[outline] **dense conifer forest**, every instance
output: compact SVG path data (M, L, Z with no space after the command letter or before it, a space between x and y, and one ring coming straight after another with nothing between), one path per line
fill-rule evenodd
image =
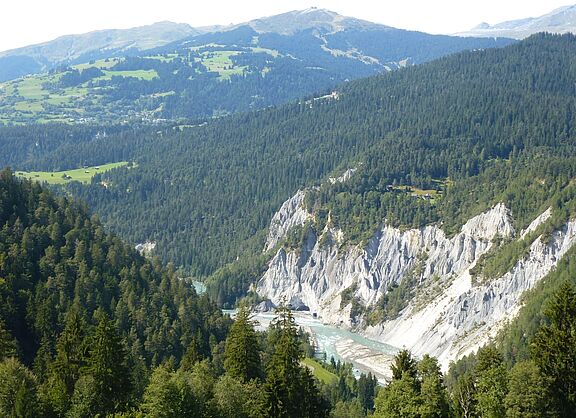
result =
M72 163L104 156L108 161L131 160L139 164L136 170L120 169L96 177L89 188L70 184L69 191L87 201L100 215L105 224L130 242L156 241L156 255L195 277L208 277L232 260L261 253L266 228L274 211L300 187L320 184L328 176L352 167L359 169L347 183L323 186L306 198L310 208L315 210L320 228L330 210L333 222L342 228L352 242L363 242L386 220L396 226L419 226L442 221L447 232L454 233L466 220L500 201L509 205L520 229L554 201L561 201L574 174L573 123L575 105L569 52L576 48L574 36L538 35L506 48L462 53L424 65L349 83L340 89L337 98L303 101L291 105L222 119L191 127L159 127L146 132L131 130L81 142L75 146L66 144L35 159L44 167L59 166L57 155ZM430 190L435 199L417 199L412 196L413 189ZM56 126L44 128L66 133L70 128Z
M451 235L468 219L501 201L511 209L518 231L549 207L553 216L525 241L500 242L480 260L472 272L476 281L489 281L511 268L537 234L549 234L576 214L576 154L574 146L575 71L570 58L576 54L576 36L537 35L505 49L462 53L425 65L346 84L335 96L189 125L71 127L63 125L0 128L3 164L52 170L124 160L135 164L95 176L89 187L74 183L53 191L3 170L0 175L0 415L18 417L171 416L232 417L481 417L571 417L576 408L576 334L575 253L572 249L526 299L520 314L493 344L455 363L444 376L434 357L413 358L409 351L399 350L392 364L393 381L382 389L371 374L355 378L350 365L328 360L321 366L330 378L317 380L303 359L313 353L289 310L282 307L268 332L257 332L247 310L241 308L234 322L216 306L235 306L264 268L269 256L262 252L268 222L283 201L304 186L317 186L306 193L306 205L316 218L304 228L317 233L329 221L344 230L348 245L363 244L384 221L399 227L418 227L437 222ZM156 241L156 258L147 259L133 250L134 242ZM207 279L208 295L198 296L184 274ZM355 167L356 171L347 182L330 184L325 178ZM282 245L297 247L305 231L296 231ZM97 212L102 222L84 205L78 196Z
M503 49L459 53L427 64L342 85L337 95L320 100L303 100L287 106L190 125L142 127L70 127L63 125L0 128L0 137L6 152L1 161L16 168L59 170L116 161L135 161L137 169L122 168L95 177L90 187L70 184L67 191L82 198L98 213L106 226L132 243L156 241L155 252L164 263L171 262L184 274L216 280L241 267L222 267L239 258L249 271L257 273L267 227L274 211L300 187L323 184L318 191L310 192L306 203L316 216L315 228L321 229L330 211L333 224L342 228L351 243L363 243L386 220L394 226L417 227L440 221L448 234L455 233L466 220L500 201L508 205L520 229L549 206L559 207L558 220L564 219L571 210L565 206L572 200L574 169L574 74L568 58L576 46L574 35L539 35ZM245 284L231 283L215 287L211 294L221 302L233 303L247 288ZM331 185L324 181L328 175L337 175L352 167L359 169L348 182ZM414 198L413 191L426 190L433 199Z
M416 361L407 349L398 352L392 364L392 383L381 389L372 375L353 376L351 366L332 360L322 366L329 377L319 382L301 360L314 352L288 309L281 307L267 333L256 332L247 308L240 308L233 324L204 296L198 297L189 283L142 257L114 237L103 232L101 225L80 205L65 198L57 198L37 184L16 179L8 169L0 172L0 405L0 415L8 417L299 417L485 417L570 417L575 409L575 362L576 292L574 286L574 250L544 282L537 298L524 309L515 327L525 327L531 311L545 301L540 323L516 342L512 332L500 349L490 345L452 365L449 374L443 377L436 359L426 356Z

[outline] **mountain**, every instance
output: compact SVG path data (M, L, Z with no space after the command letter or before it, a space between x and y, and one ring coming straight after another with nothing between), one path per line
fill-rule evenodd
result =
M29 74L39 73L60 66L85 62L95 59L135 53L144 50L161 46L200 32L187 25L170 22L159 22L151 25L125 29L100 30L78 35L66 35L48 42L11 50L0 52L0 82L17 78Z
M274 33L282 35L293 35L299 32L311 29L326 33L331 33L348 30L366 30L387 28L386 26L350 17L342 16L335 12L325 9L320 9L313 7L303 10L297 10L273 16L253 20L236 26L248 26L258 33Z
M49 126L5 127L0 136L4 150L0 164L9 164L18 169L57 171L121 161L137 162L137 168L118 169L96 176L90 188L72 184L68 187L89 202L111 228L133 243L156 242L155 253L196 277L208 276L246 252L259 253L272 215L297 189L320 182L336 170L364 167L363 174L350 192L326 187L318 197L320 222L337 221L353 243L366 242L386 219L395 227L420 227L441 221L447 233L454 234L469 220L499 203L495 192L483 186L495 183L489 176L503 177L500 165L492 169L493 162L543 149L552 156L567 146L566 157L570 155L572 88L571 66L567 62L573 37L535 37L506 48L462 53L421 65L345 84L331 94L284 106L195 124L120 128ZM513 191L503 196L518 223L526 227L549 198L539 187L540 198L524 208ZM233 304L245 288L231 282L230 288L217 286L214 296L220 303ZM449 190L446 199L413 199L407 188L417 188L422 195L438 196ZM478 200L465 198L468 189L478 191Z
M420 63L463 50L499 47L513 43L509 39L463 38L427 34L396 29L342 16L326 10L311 9L266 18L212 32L194 35L161 47L125 56L116 50L108 50L106 58L0 84L0 123L63 122L108 123L208 118L277 105L315 94L326 94L343 82Z
M66 190L87 200L109 227L134 242L155 242L154 253L195 277L206 277L208 292L219 304L231 307L247 293L251 300L269 299L276 304L284 298L317 313L326 321L383 341L407 346L418 354L433 352L444 366L488 341L519 311L524 293L538 285L572 249L576 239L574 220L576 208L574 129L576 109L572 69L567 63L576 47L575 36L536 35L506 48L462 53L422 65L348 83L329 96L273 109L211 121L202 126L163 129L148 138L126 136L121 147L115 136L66 149L66 157L73 161L100 154L109 161L118 161L127 144L138 167L117 169L97 176L88 188L71 183Z
M493 25L483 23L467 32L456 34L460 36L485 37L502 37L518 39L522 39L539 32L561 33L576 33L576 5L561 7L549 13L539 17L530 18L508 21Z
M270 307L283 301L321 316L321 320L412 351L422 359L418 362L404 349L393 358L391 386L366 396L367 377L355 383L350 365L311 363L316 373L330 367L323 392L340 416L363 416L375 409L375 416L418 416L432 412L449 417L449 408L438 361L425 355L435 353L444 369L451 360L452 397L461 416L471 404L481 416L505 416L504 408L521 417L528 407L535 417L559 410L555 416L569 416L574 409L576 222L576 91L572 58L576 53L575 35L538 34L506 47L462 52L429 62L345 83L325 94L274 107L191 123L164 122L157 125L28 125L0 127L1 162L44 169L42 178L51 179L50 171L123 161L132 163L94 176L88 186L73 181L55 189L59 197L5 169L0 176L0 415L45 416L26 408L41 403L48 416L93 416L101 412L161 415L166 411L197 416L324 416L329 409L308 369L300 368L302 338L289 311L281 307L279 319L268 335L256 338L247 311L234 339L227 320L206 297L197 297L185 276L204 279L209 297L223 307L234 307L241 301ZM266 377L254 366L256 381L235 377L229 358L250 346L250 366L262 359ZM103 228L146 246L156 261L148 261ZM97 219L69 196L80 197L99 213ZM236 28L226 33L254 37L252 28ZM63 80L72 84L84 73L78 69ZM494 338L501 344L472 352ZM506 361L528 360L508 371ZM336 350L346 359L351 345ZM287 404L294 412L278 411Z

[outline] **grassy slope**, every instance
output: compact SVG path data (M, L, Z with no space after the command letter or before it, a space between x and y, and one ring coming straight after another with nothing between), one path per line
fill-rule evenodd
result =
M106 91L99 88L93 88L90 83L85 83L75 87L62 88L58 87L58 82L64 72L52 74L38 74L0 83L0 124L7 123L22 124L32 122L44 123L49 122L57 122L70 123L89 114L96 112L105 113L110 104L106 104L105 99ZM220 81L229 81L232 75L243 75L249 67L235 65L231 57L247 52L220 50L202 52L201 58L196 58L208 71L217 73ZM123 58L108 58L71 66L71 68L82 71L91 68L97 68L103 71L105 75L93 79L92 82L105 81L111 80L115 76L138 79L144 81L150 81L160 77L156 70L147 69L130 71L123 71L113 70L114 66L120 62ZM180 57L176 52L171 54L147 56L146 58L168 62ZM248 49L255 53L266 53L273 57L280 55L276 50L254 47ZM156 92L148 96L153 99L169 94ZM269 69L264 69L262 73L266 73Z
M16 171L17 176L51 184L64 184L73 181L78 181L86 184L90 182L93 176L98 173L102 173L118 167L126 166L129 162L117 162L104 165L84 168L73 170L69 170L57 172L30 172Z
M319 362L313 359L309 358L304 358L301 362L305 365L311 370L313 375L318 379L326 384L330 384L338 381L338 377L333 373L324 368Z

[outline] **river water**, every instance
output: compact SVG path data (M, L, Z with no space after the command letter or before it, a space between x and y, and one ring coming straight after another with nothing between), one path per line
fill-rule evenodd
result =
M324 352L327 360L332 357L336 360L352 363L354 367L354 374L358 377L362 372L366 373L371 372L376 375L382 384L389 379L388 366L386 362L399 350L393 346L380 342L368 339L360 335L344 329L324 324L309 313L293 312L296 324L311 334L315 342L320 357L324 357ZM262 330L266 329L275 317L275 313L266 312L253 314L252 319L258 322L257 329ZM223 310L224 313L234 316L236 312L235 310Z
M312 317L311 313L303 312L293 312L296 324L312 335L319 353L325 353L327 361L332 357L336 360L351 362L354 366L356 376L363 372L371 372L377 375L382 383L387 377L387 372L382 371L388 367L375 359L382 357L390 358L399 350L395 347L381 342L368 339L360 335L344 329L324 324L321 320ZM257 329L262 330L267 329L271 321L275 318L275 314L271 312L254 313L253 318L258 324ZM205 292L205 284L198 282L192 282L198 294ZM234 317L236 310L223 310L223 312ZM347 349L341 349L344 345Z

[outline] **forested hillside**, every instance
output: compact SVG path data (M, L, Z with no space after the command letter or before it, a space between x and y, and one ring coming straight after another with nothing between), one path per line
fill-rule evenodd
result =
M331 378L321 384L301 362L311 351L307 336L298 329L289 310L283 308L267 333L257 333L246 309L240 311L234 324L204 296L197 296L190 283L176 277L172 271L145 259L114 236L105 233L97 220L82 206L68 199L56 197L36 183L16 179L8 169L0 172L0 416L5 417L92 417L96 416L161 417L325 417L338 402L352 401L361 414L373 408L376 380L370 375L355 379L349 366L334 363L332 372L323 371Z
M0 83L0 124L58 123L154 123L166 119L218 117L235 112L243 112L280 104L331 89L344 82L409 65L418 64L462 50L502 47L514 42L510 39L465 38L406 31L342 16L330 11L313 9L306 11L295 11L200 35L187 26L160 24L139 28L143 33L137 39L153 46L155 42L163 47L151 49L121 48L127 41L114 42L117 47L102 47L86 53L84 62L75 54L79 49L97 47L86 40L94 37L97 45L106 35L97 32L63 40L65 56L70 56L51 66L50 71ZM119 31L111 34L109 38L130 36ZM167 26L166 33L157 33L156 26ZM25 57L7 57L3 61L15 59L23 62ZM164 38L179 39L165 46ZM51 49L50 44L37 50ZM187 29L192 35L183 38ZM272 22L281 18L282 24ZM57 51L59 45L51 45Z
M427 355L417 361L407 350L400 350L392 362L392 382L382 389L371 374L354 378L351 365L303 358L313 353L306 337L296 326L291 311L281 308L267 333L255 332L248 310L240 308L233 326L205 297L198 297L187 282L143 258L114 237L103 232L97 220L89 217L85 208L65 198L57 198L36 183L16 179L8 169L0 172L0 415L8 417L171 417L196 416L209 418L320 417L350 418L377 417L535 416L570 417L574 409L574 329L576 321L576 296L573 286L574 252L547 278L542 296L525 309L524 316L546 299L540 325L523 334L522 351L530 344L530 351L512 361L520 361L510 369L499 351L489 346L453 365L449 374L443 377L436 359Z
M263 260L248 261L263 248L266 229L275 210L299 188L321 182L329 175L354 166L359 169L347 183L326 184L307 197L307 205L316 212L316 227L321 228L330 212L332 223L342 228L351 242L362 242L386 219L395 226L420 226L439 221L448 233L455 232L464 221L501 201L511 208L520 229L554 203L560 207L572 200L574 102L573 70L568 53L576 48L574 36L537 35L507 48L463 53L423 65L346 84L333 96L189 126L163 126L144 128L75 128L62 125L35 127L8 127L1 129L6 162L17 168L63 169L83 163L92 165L118 161L135 161L137 169L119 169L95 177L90 188L69 184L69 191L85 199L108 227L133 243L156 241L155 253L189 274L204 278L239 257L245 266L229 268L218 275L230 283L219 300L233 300L247 289L248 282L257 278ZM432 199L413 197L424 190ZM558 222L567 217L571 210L558 215ZM240 286L232 276L244 277ZM223 290L216 287L214 297Z
M521 227L546 208L554 194L564 189L573 175L573 73L568 52L576 48L574 36L539 35L504 49L462 53L425 65L350 83L339 90L339 96L213 121L203 126L164 130L146 138L125 136L122 142L108 138L68 149L67 157L75 160L130 147L131 157L139 163L137 170L117 170L106 175L106 188L97 177L90 188L71 186L70 190L86 199L101 215L105 223L132 242L156 241L156 254L195 275L204 277L245 252L259 253L263 245L263 236L273 212L298 189L353 166L360 169L348 183L323 187L308 199L309 204L332 209L334 221L350 232L350 238L362 240L386 218L396 225L422 225L442 219L450 232L465 220L501 200L510 205ZM439 191L434 199L414 199L408 187ZM317 211L320 220L326 211Z

